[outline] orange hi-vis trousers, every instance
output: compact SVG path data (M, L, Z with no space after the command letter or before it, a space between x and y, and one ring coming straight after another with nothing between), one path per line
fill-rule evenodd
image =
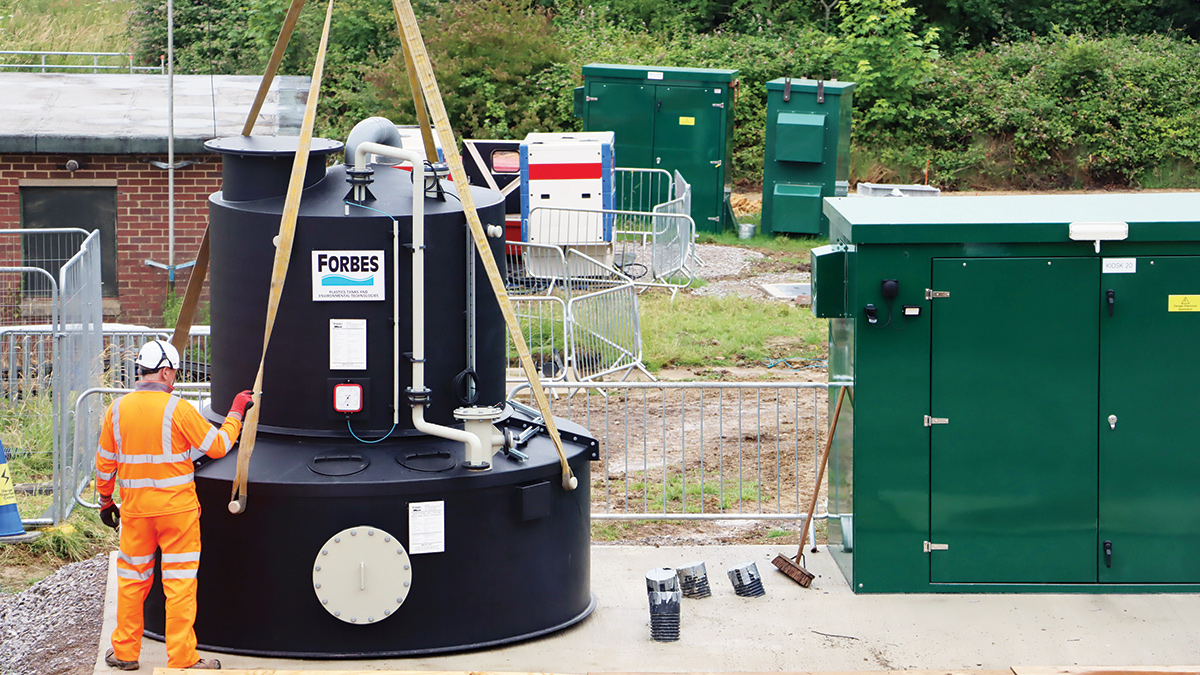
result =
M156 549L162 549L162 572L166 612L165 637L169 668L189 668L198 661L197 640L193 627L197 611L197 577L201 548L199 508L180 513L148 517L123 517L121 521L120 548L117 564L118 590L117 626L112 636L112 645L116 658L125 661L139 660L144 624L143 605L153 581L154 558Z

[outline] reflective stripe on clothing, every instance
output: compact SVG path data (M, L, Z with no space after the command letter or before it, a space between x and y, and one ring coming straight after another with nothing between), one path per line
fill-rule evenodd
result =
M154 554L136 556L131 556L122 551L118 551L118 559L123 561L131 565L143 565L154 561Z
M190 453L183 453L181 454L143 455L136 455L120 454L116 455L116 459L119 463L132 464L159 464L180 463L191 461L192 458Z
M161 421L161 440L160 447L163 455L171 454L172 446L172 425L174 412L180 400L176 397L170 396L164 409Z
M196 579L198 575L198 570L194 569L166 569L162 571L162 577L164 580L171 579Z
M185 475L164 479L119 479L118 484L122 489L137 488L150 488L165 489L189 484L194 481L194 473L189 473Z
M143 572L139 572L134 570L122 569L117 569L117 576L120 578L142 581L150 580L153 576L153 569L147 570Z
M163 564L196 562L197 564L200 560L200 552L187 552L183 553L164 553L162 557Z

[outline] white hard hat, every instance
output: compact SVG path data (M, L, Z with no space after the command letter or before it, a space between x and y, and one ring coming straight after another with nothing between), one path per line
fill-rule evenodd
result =
M166 367L178 370L180 366L180 358L177 350L171 343L164 340L153 340L142 346L135 363L139 366L151 371Z

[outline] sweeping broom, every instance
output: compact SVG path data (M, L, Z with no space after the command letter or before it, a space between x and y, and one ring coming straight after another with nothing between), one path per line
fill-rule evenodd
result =
M801 538L797 554L794 559L782 554L777 555L772 562L775 567L805 588L809 587L814 578L813 574L806 570L800 563L802 558L808 532L814 515L820 487L824 476L842 404L848 387L843 386L840 391L824 449L819 465L818 474L815 482L813 495L809 505L804 526L801 531Z

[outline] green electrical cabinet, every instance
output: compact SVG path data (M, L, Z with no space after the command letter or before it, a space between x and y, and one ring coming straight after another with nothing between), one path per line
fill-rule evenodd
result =
M582 118L584 131L615 131L615 162L619 168L651 168L680 173L691 186L692 216L698 231L717 232L733 227L727 215L725 205L732 150L736 70L658 67L603 64L590 64L583 67L584 85L576 90L575 115Z
M944 197L934 200L839 198L825 200L832 244L813 250L813 309L830 321L830 381L852 383L852 403L843 405L829 466L830 549L856 592L1200 592L1200 449L1194 412L1200 405L1200 363L1195 345L1200 331L1200 194Z
M822 198L847 195L848 169L853 82L817 81L804 79L780 78L767 83L767 123L764 153L763 206L760 230L765 233L795 233L813 235L828 235L828 220L822 213Z

